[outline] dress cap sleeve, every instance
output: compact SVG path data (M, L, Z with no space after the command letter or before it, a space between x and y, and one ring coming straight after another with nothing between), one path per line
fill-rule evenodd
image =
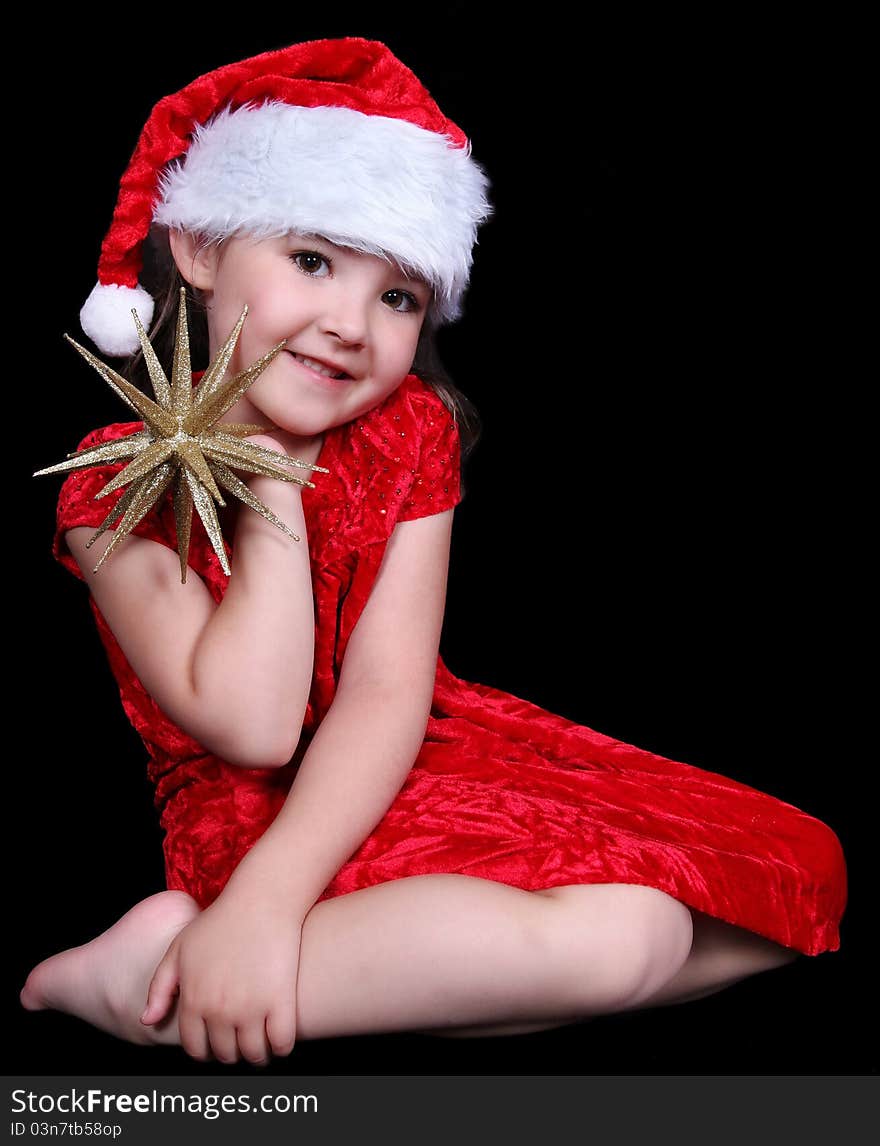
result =
M98 465L69 473L62 485L56 507L56 524L52 548L53 555L63 567L84 581L81 570L66 544L65 535L67 531L78 526L86 526L97 529L124 494L127 487L123 487L104 498L95 497L127 463L115 463L107 465ZM143 422L116 423L91 431L77 446L76 452L101 444L120 439L143 429ZM136 535L160 542L174 548L177 542L169 533L161 511L153 508L132 531Z
M409 406L416 444L414 472L408 495L401 505L397 517L397 521L408 521L440 513L459 504L461 500L461 456L459 430L455 418L437 393L425 383L419 383L418 388L412 395Z

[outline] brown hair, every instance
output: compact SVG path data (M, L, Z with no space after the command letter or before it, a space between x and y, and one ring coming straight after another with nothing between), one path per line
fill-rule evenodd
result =
M208 330L204 295L182 278L172 256L165 228L153 226L144 249L144 265L141 281L156 301L153 323L149 335L160 362L171 362L175 337L175 323L180 289L185 287L192 364L207 363L209 355ZM436 341L436 329L429 314L424 321L411 370L436 392L456 420L461 444L462 464L471 453L480 438L482 426L478 409L455 384L442 363ZM152 389L141 349L119 371L131 382L148 392Z

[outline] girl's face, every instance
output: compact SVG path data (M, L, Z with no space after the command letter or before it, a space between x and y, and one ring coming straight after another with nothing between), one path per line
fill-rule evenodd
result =
M383 401L410 372L423 321L431 299L431 287L419 279L408 279L395 263L340 247L326 240L293 235L262 240L235 237L198 253L180 245L187 237L172 237L172 248L184 277L206 292L211 357L227 338L247 303L248 313L230 365L231 374L248 366L282 340L286 346L228 414L224 420L266 423L267 419L278 429L295 439L312 439L329 428L352 420Z

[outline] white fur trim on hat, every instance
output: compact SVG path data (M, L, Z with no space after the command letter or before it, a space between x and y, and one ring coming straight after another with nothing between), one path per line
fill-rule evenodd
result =
M154 299L141 287L132 288L114 284L103 285L99 282L93 289L80 312L80 322L83 330L102 352L115 357L127 356L136 353L140 346L137 330L131 311L135 309L144 327L148 330L154 310Z
M254 107L225 108L207 124L198 126L185 157L163 172L153 221L218 239L241 231L260 238L296 231L315 234L366 253L391 256L408 270L429 282L435 290L434 311L443 322L460 316L461 297L467 285L478 224L490 216L487 176L471 158L469 148L457 147L447 137L400 119L364 114L345 107L302 107L274 101Z

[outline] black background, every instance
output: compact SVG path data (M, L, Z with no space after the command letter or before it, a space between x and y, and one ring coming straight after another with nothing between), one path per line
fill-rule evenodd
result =
M23 291L6 315L16 454L7 654L16 684L10 716L8 837L16 922L7 939L8 1070L23 1074L217 1073L175 1049L130 1047L63 1015L21 1011L16 996L31 965L57 950L87 941L163 883L161 844L141 743L125 719L81 586L49 554L58 478L28 475L63 458L91 427L129 417L121 403L63 342L95 280L98 249L112 212L119 178L153 102L211 68L298 40L351 34L384 40L423 80L446 113L466 131L493 184L496 218L482 230L464 320L441 334L443 361L483 415L484 435L465 472L467 496L457 511L442 655L456 675L494 685L623 740L757 786L827 821L840 835L850 863L851 897L840 950L746 982L708 1000L516 1038L457 1041L409 1035L303 1042L273 1073L845 1074L877 1071L864 1026L869 1003L867 845L858 811L867 807L872 743L855 732L865 697L856 669L868 627L861 585L866 518L851 506L860 481L861 377L848 356L861 316L847 276L860 233L860 180L850 121L859 82L827 28L659 19L613 27L598 19L575 34L560 5L477 30L473 5L446 5L427 20L412 7L363 6L324 20L297 16L208 28L178 15L137 31L54 22L36 70L27 69L27 114L19 107L11 166L21 175L8 242Z

